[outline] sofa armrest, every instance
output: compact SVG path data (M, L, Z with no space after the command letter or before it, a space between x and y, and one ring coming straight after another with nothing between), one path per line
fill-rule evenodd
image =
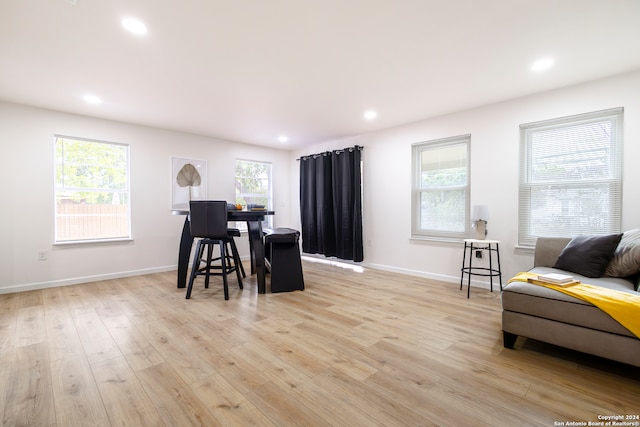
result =
M557 237L538 237L536 243L534 257L534 267L553 267L562 251L571 240L571 238Z

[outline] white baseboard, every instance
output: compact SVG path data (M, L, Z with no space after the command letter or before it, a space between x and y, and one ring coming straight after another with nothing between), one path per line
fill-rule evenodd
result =
M168 266L112 273L90 276L78 277L52 281L22 284L1 288L0 289L0 294L4 294L50 288L106 280L156 273L169 271L178 269L176 264L172 266Z
M363 263L361 264L365 267L403 274L452 283L453 284L460 285L460 276L456 276L444 275L409 269L395 267L386 265L370 263ZM471 285L473 287L481 288L489 290L491 287L490 281L482 281L472 278ZM494 281L494 288L500 289L500 284L499 279L495 278ZM463 283L463 287L466 287L468 283L468 276L465 276Z
M355 262L348 260L343 260L332 257L328 258L322 255L303 253L302 258L312 260L316 259L321 262L334 263L357 266L363 268L368 268L419 277L447 282L454 284L460 285L460 276L454 276L431 273L423 271L396 267L382 264L370 263L365 261L361 262ZM485 281L475 280L472 276L471 286L489 290L491 286L489 281ZM497 285L499 290L500 283L497 277L494 282L494 286ZM468 278L466 275L462 286L468 285Z
M0 294L19 292L71 285L127 277L177 270L177 265L168 266L104 274L100 275L79 277L52 281L23 284L0 288ZM460 285L460 276L441 275L422 271L366 262L356 263L340 260L339 261L363 267L381 270L447 282ZM490 283L487 281L480 281L472 278L471 282L471 286L485 289L490 289ZM499 282L496 278L495 284L499 290ZM467 286L467 276L462 285ZM242 257L243 261L247 261L249 257ZM325 258L321 256L312 256L321 259ZM304 254L306 258L310 254Z

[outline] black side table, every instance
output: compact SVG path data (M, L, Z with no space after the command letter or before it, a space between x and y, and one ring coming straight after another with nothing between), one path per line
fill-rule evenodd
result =
M493 277L498 276L500 284L500 289L502 292L502 282L500 261L499 248L500 241L494 240L464 239L463 261L461 271L460 289L462 289L464 277L467 273L468 279L467 299L470 297L470 284L472 275L490 277L490 290L493 291ZM489 263L489 267L472 267L472 261L476 250L488 251ZM495 253L497 260L497 268L493 268L492 255ZM466 262L468 256L468 266Z

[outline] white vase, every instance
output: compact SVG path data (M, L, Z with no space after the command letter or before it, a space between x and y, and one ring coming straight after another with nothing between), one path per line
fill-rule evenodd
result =
M483 220L478 220L474 222L475 230L475 239L479 240L483 240L486 238L487 234L487 230L486 225L487 225L487 221Z

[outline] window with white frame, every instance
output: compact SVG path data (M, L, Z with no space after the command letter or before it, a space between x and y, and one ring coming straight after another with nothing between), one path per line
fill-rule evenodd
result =
M267 210L272 210L272 163L237 159L236 158L235 171L235 203L248 207L254 206L263 207ZM267 227L271 227L271 216L266 216L263 226ZM246 224L242 224L238 223L237 226L246 228Z
M470 135L454 137L419 143L412 145L413 175L412 221L412 237L421 238L468 238L470 224L469 217L469 159Z
M519 190L519 246L534 246L536 238L540 236L555 237L569 237L581 234L605 234L619 232L621 227L622 188L623 107L607 110L521 125L520 181Z
M55 135L54 139L55 151L55 243L129 239L131 235L130 228L129 152L128 145Z

